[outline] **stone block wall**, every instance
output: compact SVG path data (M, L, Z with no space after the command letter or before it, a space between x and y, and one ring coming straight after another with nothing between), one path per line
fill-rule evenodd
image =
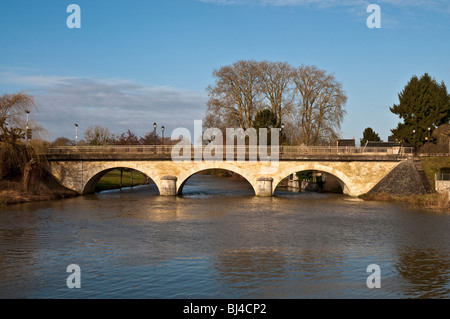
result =
M446 192L450 193L450 181L444 180L436 180L435 183L435 188L437 192L442 193Z
M369 191L369 194L386 193L390 195L398 196L416 194L425 194L427 191L422 179L413 161L412 160L408 160L401 163L396 167L387 175L374 187Z

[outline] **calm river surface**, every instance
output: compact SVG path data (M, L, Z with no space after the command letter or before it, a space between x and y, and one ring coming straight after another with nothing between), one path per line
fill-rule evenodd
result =
M413 210L399 204L357 201L343 195L278 191L272 199L255 197L248 183L218 177L195 175L186 184L183 197L160 197L154 185L118 191L112 191L64 200L15 205L0 210L0 298L269 298L450 298L450 214ZM65 282L70 274L66 270L71 263L81 267L81 289L69 289ZM368 277L367 266L377 264L381 271L381 288L368 289L366 282Z

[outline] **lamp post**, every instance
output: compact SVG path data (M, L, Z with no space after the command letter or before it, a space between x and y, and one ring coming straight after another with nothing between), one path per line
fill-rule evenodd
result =
M74 124L75 128L75 132L76 146L78 145L78 132L77 134L78 124L76 123Z
M281 123L280 134L280 145L278 146L281 146L280 154L283 154L283 145L282 147L283 139L283 132L285 127L284 123Z
M157 125L155 121L153 124L153 137L154 141L153 139L154 150L154 154L156 154L157 150L157 146L156 148L157 142L157 135L156 131Z
M428 127L428 134L427 138L428 150L428 156L430 156L430 142L429 144L430 140L430 135L431 127Z
M414 128L412 132L413 132L413 155L415 155L416 144L415 141L415 132L416 132Z
M28 143L29 127L29 115L30 111L28 110L24 111L26 112L26 143Z
M164 154L164 133L165 127L163 126L161 127L162 133L162 138L163 152Z
M285 126L283 122L281 125L280 132L280 144L284 143L283 142L283 134Z

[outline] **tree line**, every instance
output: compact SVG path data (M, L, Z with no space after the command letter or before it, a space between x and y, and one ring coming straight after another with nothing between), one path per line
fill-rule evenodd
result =
M285 62L256 61L250 60L237 62L212 71L216 82L207 88L209 97L203 126L224 129L228 127L252 128L278 128L285 127L282 137L285 144L296 145L317 145L333 143L339 136L339 130L345 114L345 105L347 98L340 83L332 76L314 66L293 67ZM450 125L450 97L444 82L438 82L427 73L420 77L413 76L398 96L399 102L388 109L401 119L397 127L391 130L393 138L398 144L419 147L426 147L446 152L449 147ZM29 161L39 145L35 139L26 146L25 114L35 107L32 96L20 92L15 94L5 94L0 97L0 157L3 167L0 175L23 169L25 162ZM78 145L156 145L177 143L168 138L162 139L155 130L140 137L130 130L116 136L107 128L99 126L91 126L85 131L84 140L79 141ZM381 141L380 137L371 127L364 129L361 145L369 141ZM60 137L53 141L52 146L74 145L78 142L64 137Z
M346 113L345 106L347 98L341 84L333 76L315 66L305 66L295 67L285 62L242 60L233 64L220 67L212 72L215 83L207 88L209 97L204 122L204 127L216 127L223 130L228 127L253 128L280 128L284 123L283 142L292 145L324 145L333 144L339 137L340 127ZM392 130L390 138L400 145L419 147L425 147L443 150L449 148L450 97L444 82L439 83L427 73L418 78L414 74L398 96L399 102L388 109L402 121ZM379 142L382 138L370 127L366 127L359 144L364 145L368 141Z
M147 133L144 136L140 137L129 129L119 135L113 134L107 127L97 126L89 126L84 133L84 139L77 141L64 137L59 137L54 140L52 144L53 147L64 146L73 146L77 145L82 146L121 145L148 145L173 144L170 138L164 137L164 142L162 137L157 134L155 130Z

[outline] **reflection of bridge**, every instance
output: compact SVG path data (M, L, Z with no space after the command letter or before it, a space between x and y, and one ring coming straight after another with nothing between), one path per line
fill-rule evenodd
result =
M250 160L248 148L244 150L246 160L240 160L228 161L223 157L211 159L195 157L196 151L193 146L188 160L172 161L172 146L104 146L96 147L86 146L84 147L63 147L51 149L47 156L54 176L65 186L82 194L93 192L98 181L109 171L116 168L129 168L137 170L145 174L155 182L161 195L174 195L181 194L184 185L188 178L194 174L207 169L224 169L237 173L246 179L252 186L257 196L271 196L282 179L296 172L306 170L313 170L325 172L337 177L345 193L352 196L357 196L368 192L401 162L411 158L413 154L411 148L366 148L329 146L319 147L303 147L283 146L279 148L279 161Z

